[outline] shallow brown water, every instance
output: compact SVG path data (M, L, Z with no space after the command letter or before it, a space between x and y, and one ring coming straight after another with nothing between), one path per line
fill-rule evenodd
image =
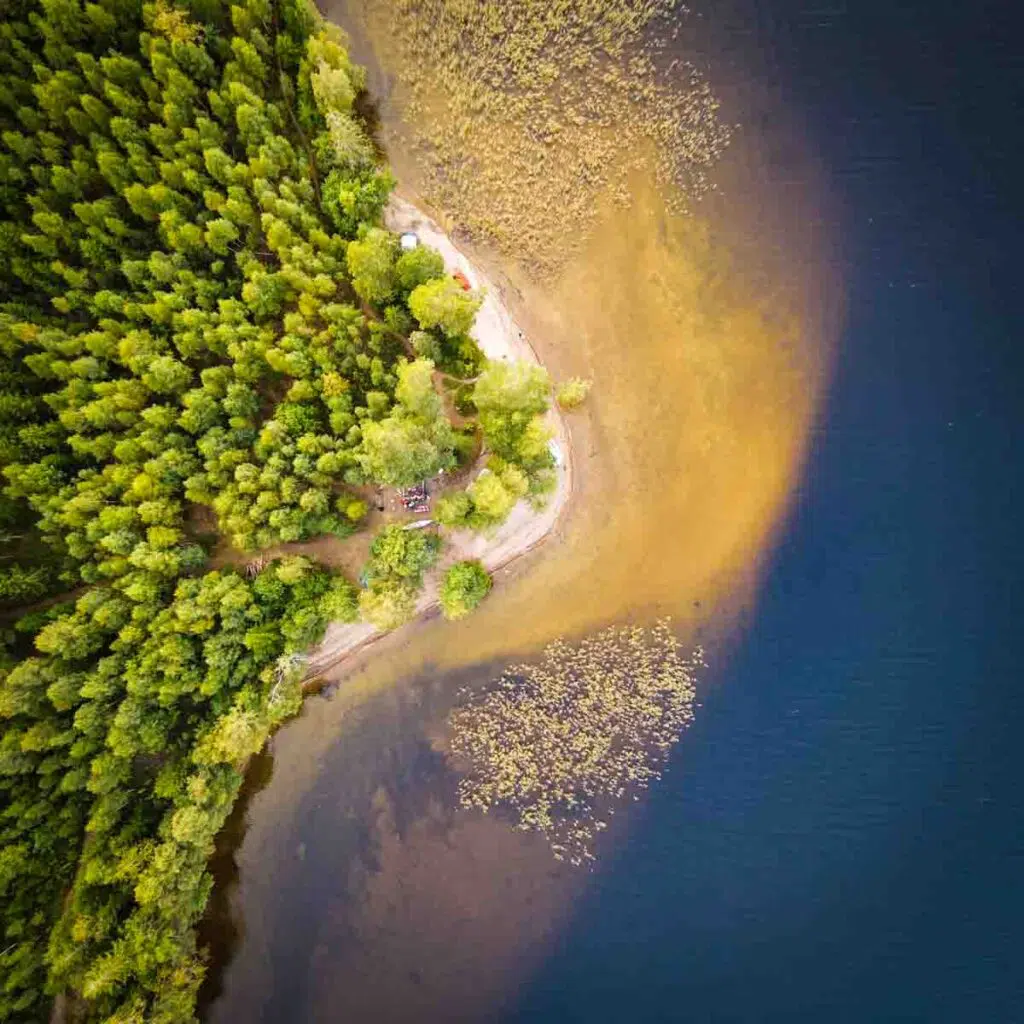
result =
M502 666L558 636L583 634L608 623L670 615L681 633L709 645L712 664L727 658L729 640L756 599L759 572L795 490L827 382L842 289L822 268L835 265L817 228L823 199L797 133L773 119L771 151L762 150L758 133L741 132L718 172L722 193L688 216L667 212L677 203L649 174L634 173L625 206L599 197L596 229L560 273L539 280L494 251L476 249L556 379L576 374L593 378L591 398L571 418L577 487L570 511L549 543L499 576L493 594L467 622L423 622L383 641L360 668L333 672L340 689L330 700L315 699L274 741L274 779L251 803L249 833L238 854L241 883L234 905L244 934L211 1021L482 1020L492 1014L554 940L587 875L555 864L542 841L453 808L454 781L436 748L459 685L495 678ZM760 115L776 110L772 98L740 82L721 84L734 106L761 104ZM416 166L409 153L391 151L406 194L417 196ZM629 828L626 814L601 845L609 853ZM386 142L401 113L386 102L381 106Z

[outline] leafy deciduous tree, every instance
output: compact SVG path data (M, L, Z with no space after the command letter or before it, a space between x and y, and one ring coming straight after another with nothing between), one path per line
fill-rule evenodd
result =
M408 300L409 309L423 329L440 328L448 337L468 334L482 301L481 296L465 291L457 281L450 277L431 280L417 286L410 294Z
M461 561L451 566L444 575L440 591L440 603L445 617L452 620L463 618L479 605L489 592L492 585L492 579L479 561Z

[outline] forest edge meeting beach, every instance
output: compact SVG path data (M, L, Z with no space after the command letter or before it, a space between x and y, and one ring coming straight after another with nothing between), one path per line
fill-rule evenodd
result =
M568 506L573 487L573 452L570 432L557 403L553 402L545 418L558 453L555 458L556 486L543 508L538 511L525 501L519 501L505 522L488 533L464 529L445 529L446 544L417 601L415 618L405 628L439 607L439 582L447 568L461 560L478 560L490 574L496 572L535 549L551 535ZM415 233L420 243L436 249L443 257L447 273L463 275L472 288L484 293L471 334L487 358L494 361L522 361L541 366L537 353L510 313L501 290L457 247L446 232L414 203L393 194L384 213L385 226L395 234ZM347 623L336 621L329 624L322 642L310 652L307 664L307 686L329 669L335 676L341 664L388 634L367 622Z

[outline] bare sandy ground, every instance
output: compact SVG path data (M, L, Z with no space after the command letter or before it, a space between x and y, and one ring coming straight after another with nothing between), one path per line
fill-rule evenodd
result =
M570 436L563 418L554 404L546 419L561 453L561 465L556 468L557 486L544 509L538 512L521 500L503 525L488 534L465 530L444 532L445 546L437 565L428 577L416 609L420 616L438 606L438 582L445 569L457 560L478 559L492 573L532 550L552 533L572 494L572 452ZM481 349L490 360L518 360L540 363L533 348L507 309L501 292L454 244L444 231L416 206L403 199L393 196L385 213L385 224L395 232L415 231L422 242L440 251L450 272L461 271L474 287L486 293L472 332ZM329 625L322 643L309 654L309 673L318 674L332 667L334 679L340 662L385 634L366 623L347 624L338 622Z

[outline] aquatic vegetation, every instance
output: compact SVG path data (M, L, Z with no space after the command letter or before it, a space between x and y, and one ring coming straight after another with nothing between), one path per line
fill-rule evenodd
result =
M700 648L687 657L665 619L652 627L610 627L574 645L559 639L548 646L538 662L510 667L490 690L469 700L450 715L451 755L465 771L458 788L463 807L511 812L519 829L543 833L557 858L577 864L593 859L593 837L607 825L600 815L614 812L614 803L638 793L659 777L669 752L693 717L696 670L705 663Z
M566 411L570 411L579 407L586 399L592 387L592 380L576 377L571 377L558 388L556 394L556 400L560 408Z
M397 148L415 151L425 193L468 229L538 268L551 268L573 253L592 227L597 197L609 194L622 203L628 199L628 176L639 170L652 171L661 183L677 185L679 203L693 202L714 188L710 171L729 141L730 129L718 117L718 102L698 69L669 52L686 10L675 0L362 0L357 4L385 69L399 82L394 98L406 127Z

